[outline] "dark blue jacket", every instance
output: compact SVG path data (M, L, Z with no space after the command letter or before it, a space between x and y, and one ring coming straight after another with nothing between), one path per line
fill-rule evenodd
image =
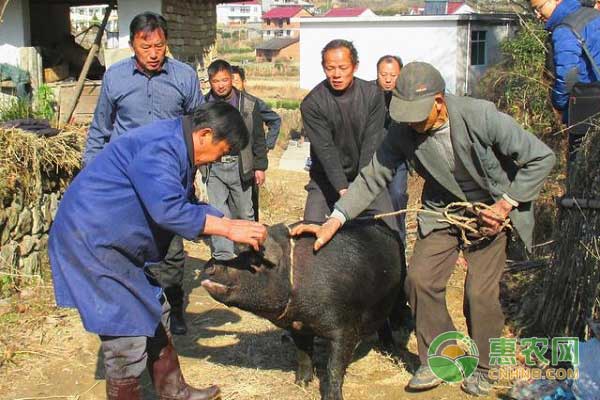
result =
M556 8L546 24L546 29L552 33L552 39L554 55L555 73L555 81L553 87L551 99L554 107L559 110L564 111L563 120L567 121L567 112L569 95L572 85L577 82L589 83L600 79L600 77L596 77L592 66L585 55L579 42L569 27L560 25L566 17L581 8L580 0L563 0ZM596 18L586 25L581 33L597 64L600 64L600 18Z
M56 300L59 306L78 308L86 330L104 335L117 336L153 336L161 316L160 287L153 284L146 275L144 266L163 260L174 233L191 240L203 233L206 215L222 216L221 212L208 205L191 203L195 168L192 164L191 128L185 136L182 118L171 120L162 120L133 130L111 142L92 162L77 175L63 196L50 233L49 250Z

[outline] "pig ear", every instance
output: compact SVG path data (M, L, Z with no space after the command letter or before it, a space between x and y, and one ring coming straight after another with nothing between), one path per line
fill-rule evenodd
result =
M267 264L272 264L268 267L274 267L278 266L283 256L283 250L281 246L269 235L264 243L263 248L264 246L263 255L263 261L266 261Z

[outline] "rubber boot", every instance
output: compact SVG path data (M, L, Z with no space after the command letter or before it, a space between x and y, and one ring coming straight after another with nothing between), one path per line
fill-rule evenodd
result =
M154 386L160 400L211 400L220 399L220 390L218 386L214 385L204 389L196 389L188 385L185 381L181 371L176 351L172 343L171 338L168 338L168 344L160 351L158 359L152 361L149 366L149 369Z
M108 400L141 400L141 390L140 381L139 377L137 378L114 379L108 378L106 380L106 392Z
M183 309L184 297L184 292L182 286L173 286L165 289L164 292L171 307L170 316L170 330L173 335L185 335L187 332L187 327L185 322Z

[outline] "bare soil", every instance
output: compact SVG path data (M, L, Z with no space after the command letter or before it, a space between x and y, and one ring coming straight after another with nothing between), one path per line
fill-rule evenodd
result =
M213 383L221 385L224 399L319 399L319 378L305 389L294 385L295 350L283 332L265 320L234 308L228 308L212 300L201 286L197 274L209 255L206 244L189 242L185 244L188 252L185 286L188 302L186 312L189 334L175 339L185 377L190 384L201 387ZM74 310L59 309L54 306L51 286L49 280L4 305L4 313L0 318L0 399L105 399L105 385L98 337L83 330L78 314ZM404 388L418 364L415 337L411 334L406 349L399 352L397 362L377 351L375 337L366 339L356 350L353 363L349 367L344 386L345 399L462 399L468 397L456 385L443 385L434 390L421 393L407 393ZM303 186L308 180L308 174L276 170L277 160L272 160L265 187L262 191L262 219L265 223L294 222L301 218L305 197ZM466 331L462 314L462 297L465 268L459 266L448 284L448 307L459 329ZM325 372L326 344L320 340L317 344L317 375L321 379ZM411 200L413 206L420 195L419 181L412 179L410 184ZM145 399L155 398L149 378L143 377ZM409 222L409 230L414 231L414 217ZM498 398L496 393L488 398Z

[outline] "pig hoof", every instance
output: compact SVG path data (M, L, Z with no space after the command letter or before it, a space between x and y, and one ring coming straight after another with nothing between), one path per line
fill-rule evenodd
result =
M313 375L312 370L308 369L303 371L300 370L296 372L295 383L297 385L303 387L307 387L309 384L313 379Z
M299 386L304 388L308 387L308 386L312 380L312 377L308 379L298 378L295 379L295 384Z

